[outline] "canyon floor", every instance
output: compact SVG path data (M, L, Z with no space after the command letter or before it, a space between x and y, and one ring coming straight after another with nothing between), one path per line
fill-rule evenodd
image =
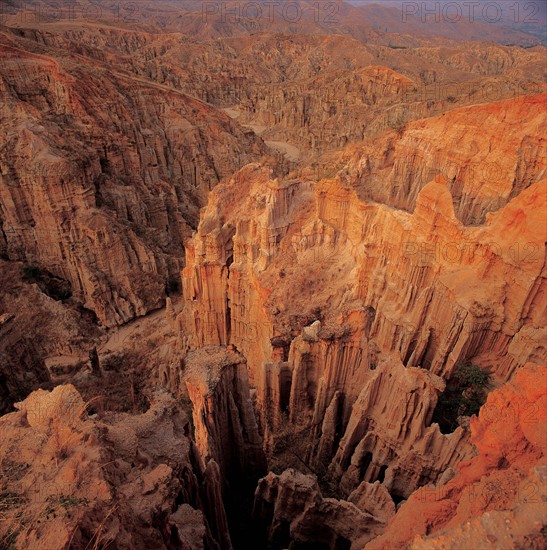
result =
M200 2L189 0L121 3L84 1L73 6L9 0L0 15L0 550L122 549L251 550L542 550L547 547L547 57L543 3L517 3L492 23L492 11L479 1L475 19L458 19L439 1L438 21L422 16L420 3L352 1Z

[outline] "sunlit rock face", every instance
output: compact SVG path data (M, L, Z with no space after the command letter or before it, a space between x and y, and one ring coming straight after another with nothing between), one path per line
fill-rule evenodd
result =
M510 380L528 360L545 360L545 348L540 337L544 320L545 267L542 228L545 223L545 181L534 176L515 197L486 216L485 224L469 227L458 217L449 179L441 173L420 189L411 213L362 198L360 178L352 179L353 160L348 175L318 182L304 178L290 180L272 179L267 169L251 164L212 192L209 205L202 213L198 230L187 248L187 265L182 274L186 305L179 319L184 333L191 335L192 346L233 345L247 358L250 384L256 389L256 408L267 454L272 457L287 433L300 434L302 451L299 460L336 483L340 495L347 498L363 484L379 482L396 502L409 497L419 486L448 479L458 465L476 454L465 423L452 433L444 435L432 420L438 399L458 364L468 360L490 363L499 382ZM546 99L542 97L499 105L499 110L519 111L528 103L533 107ZM465 109L459 116L489 117L493 107ZM533 253L516 255L516 249ZM276 497L266 498L275 507Z
M255 417L251 402L245 362L242 356L232 351L221 348L207 347L187 354L185 381L189 396L193 404L194 434L197 447L204 461L214 460L220 465L223 478L228 480L255 476L265 472L265 462Z
M533 45L534 26L456 25L422 33L415 21L403 27L391 4L296 1L291 9L303 11L301 21L286 22L287 3L274 7L270 24L223 16L221 3L135 1L112 18L111 5L92 3L103 17L51 18L16 11L25 3L11 0L0 18L0 415L0 548L102 548L326 550L476 548L544 548L545 542L547 299L545 250L547 221L545 47ZM471 35L501 44L466 41ZM324 21L334 6L337 21ZM54 9L37 0L35 10Z
M497 355L496 374L505 381L530 358L545 359L545 349L540 340L543 314L544 278L544 247L541 229L544 223L545 180L534 182L477 227L466 227L457 217L448 180L439 174L420 191L412 214L361 199L351 180L271 180L267 169L251 164L212 192L208 207L202 213L198 231L187 247L187 267L182 271L186 307L180 319L195 346L235 344L247 359L251 385L258 388L258 396L288 405L290 419L301 422L308 417L322 418L336 391L344 392L343 416L347 419L365 381L383 353L396 352L405 367L419 367L446 379L459 361Z
M3 481L9 489L11 501L4 517L7 526L16 525L22 516L30 529L16 537L23 545L63 549L69 544L84 548L101 532L103 542L117 546L146 547L165 547L167 532L178 547L187 549L229 547L223 543L230 538L216 519L226 516L221 499L215 497L221 493L220 480L209 475L197 457L197 450L192 440L183 434L188 431L188 419L174 398L165 392L156 393L147 412L140 415L119 414L104 422L88 415L87 405L73 385L62 385L49 392L38 390L16 405L18 411L1 417L2 446L0 450L0 459L7 469L3 473Z
M480 454L470 460L460 464L456 476L445 485L423 487L413 494L392 519L383 535L366 546L367 549L390 548L407 545L411 548L429 549L441 546L456 547L517 547L522 544L542 546L544 539L543 527L546 465L546 433L547 428L546 407L546 368L528 364L517 372L513 381L490 394L478 417L471 419L471 440Z
M464 462L437 484L430 484L415 491L397 510L383 484L363 482L349 497L349 502L323 497L314 477L288 469L278 476L272 473L260 480L255 494L254 517L263 523L270 545L280 547L289 543L320 544L332 549L344 543L352 548L381 549L401 548L432 549L441 547L468 548L476 547L495 548L502 546L512 548L524 543L541 546L543 540L544 494L547 419L545 415L547 395L545 383L547 368L528 364L518 372L513 381L492 393L478 416L471 420L471 441L479 454Z
M225 114L187 95L128 76L109 74L89 60L76 66L66 57L55 58L57 50L44 47L41 53L21 52L15 39L4 36L1 44L2 106L0 113L3 128L0 155L0 203L1 213L0 251L5 258L37 264L69 282L75 296L107 326L121 324L162 306L165 286L177 278L183 263L183 240L189 236L209 191L223 177L265 153L267 147L255 135L235 126Z

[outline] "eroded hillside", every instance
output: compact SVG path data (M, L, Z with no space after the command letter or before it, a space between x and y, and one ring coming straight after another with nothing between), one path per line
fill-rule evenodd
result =
M192 2L135 3L132 17L30 17L16 0L5 13L0 30L0 408L0 547L21 549L150 548L212 549L327 549L542 548L545 544L546 401L547 223L545 48L502 45L505 35L528 41L519 29L490 29L501 44L462 41L480 28L464 29L461 36L382 31L376 21L387 9L339 4L337 24L318 19L314 3L302 0L299 27L282 20L258 27L215 17L212 4L206 18Z

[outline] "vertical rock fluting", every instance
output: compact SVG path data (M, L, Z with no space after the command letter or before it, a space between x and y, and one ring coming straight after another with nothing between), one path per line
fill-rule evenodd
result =
M193 406L194 437L201 460L205 465L204 481L207 500L210 504L208 515L213 533L221 543L221 548L232 549L232 537L230 529L237 538L240 523L245 520L246 509L243 503L247 492L266 471L266 461L251 399L245 359L233 349L219 346L206 346L186 354L183 379Z
M220 347L207 346L201 349L187 353L185 361L185 382L193 407L193 415L196 444L201 456L206 463L213 459L219 466L222 472L222 478L228 481L232 480L253 478L264 472L265 462L254 412L251 401L245 359L235 351Z
M253 514L254 520L264 528L269 549L280 549L289 547L293 543L331 549L349 547L353 542L356 548L364 545L385 527L385 519L376 517L352 503L322 496L315 477L300 473L290 468L280 475L270 473L260 480L256 490Z
M384 109L389 105L397 111L397 104L403 100L406 91L417 86L411 79L386 67L369 66L347 74L336 70L332 74L312 76L304 82L287 82L285 86L258 86L254 93L240 102L237 107L241 111L240 120L266 127L269 139L282 139L303 145L304 150L319 151L339 149L351 143L362 141L366 135L383 130L387 124Z
M500 354L513 368L504 367L502 376L506 379L533 355L545 356L545 348L540 338L531 336L541 327L542 308L540 304L545 290L544 246L541 236L546 217L541 205L545 198L545 182L541 181L528 188L497 213L489 215L487 223L479 228L464 228L455 218L450 193L443 178L439 176L422 190L412 217L357 202L351 189L331 184L320 194L324 212L335 212L349 206L348 214L338 223L334 214L326 219L341 231L347 231L352 242L358 246L360 273L356 291L374 318L369 335L383 350L398 350L406 366L421 366L448 378L457 362L486 353ZM515 344L525 336L529 339L527 348ZM510 357L512 350L524 352L522 356ZM507 280L520 282L507 287Z
M464 428L446 437L430 424L438 394L458 363L467 360L493 365L496 378L506 382L527 360L545 360L546 350L540 335L544 320L545 273L544 226L545 181L530 182L499 211L487 215L484 225L468 228L457 218L449 181L440 174L421 189L412 214L382 204L365 202L344 175L314 183L304 178L283 182L270 180L269 170L251 164L214 190L188 249L187 266L183 272L186 306L178 321L197 344L233 344L246 356L250 383L256 390L256 405L266 448L272 450L288 426L309 440L305 461L315 467L328 467L347 495L363 482L379 480L398 498L406 498L416 487L435 480L468 454ZM523 108L520 102L513 102L517 113ZM208 319L215 324L204 327L201 320ZM476 190L476 201L481 202L480 190Z
M223 499L223 491L224 481L219 466L215 460L209 460L205 468L203 479L202 491L206 514L213 536L220 543L220 548L230 550L232 545L227 515Z
M68 341L69 307L92 307L103 326L116 326L160 306L182 268L182 247L208 194L223 178L268 151L261 140L204 102L180 92L192 87L264 136L303 143L312 155L373 135L389 125L396 130L373 143L325 156L290 180L273 179L271 169L249 164L216 189L187 248L187 267L183 270L184 310L178 318L171 300L166 306L167 324L179 333L180 350L168 349L177 338L159 329L148 347L169 336L139 367L157 358L159 383L188 394L193 405L193 427L170 395L150 391L150 407L143 414L85 413L87 405L71 385L34 393L17 406L20 411L1 419L2 520L1 531L20 546L54 548L100 546L232 549L248 486L266 473L265 453L272 455L287 441L275 471L258 481L253 514L264 530L264 544L277 548L386 548L394 542L418 548L452 545L541 546L544 516L527 491L545 482L545 369L522 364L545 359L545 222L544 95L493 105L478 105L405 126L404 121L444 110L443 100L409 99L405 92L419 86L409 62L421 57L478 75L493 76L510 67L512 77L535 79L537 69L515 67L518 58L535 65L542 55L503 49L400 52L401 69L370 65L373 56L389 59L388 48L359 46L336 58L339 38L284 37L276 49L240 37L203 44L183 37L183 56L178 60L177 36L154 36L135 30L47 24L48 30L0 29L0 120L8 129L0 146L0 257L32 264L25 269L41 274L30 296L47 295L44 278L75 299L66 308L36 307L38 313L53 311ZM513 379L513 384L493 393L479 415L445 436L432 421L439 394L463 360L494 365L495 384ZM9 299L0 299L2 342L1 395L37 382L34 356L47 349L66 353L84 346L85 340L48 345L38 339L27 346ZM309 181L311 169L327 166L329 174L356 151L353 161L333 179ZM20 350L26 385L4 383ZM92 375L106 380L108 372L95 347L89 347ZM301 474L282 463L291 454L318 477ZM422 72L420 82L436 82L444 71L437 66ZM445 101L471 103L478 97L476 90ZM487 503L464 501L478 487ZM135 367L130 378L134 412L137 408ZM404 521L417 524L418 537L410 537ZM98 35L88 47L77 43L94 32ZM512 520L519 525L509 535L501 532ZM232 87L257 79L247 92ZM245 74L255 57L261 70ZM205 36L221 27L201 25ZM62 364L51 363L50 371L62 373ZM126 333L138 341L146 331ZM166 53L175 63L161 65ZM396 512L396 501L410 499ZM272 147L295 149L287 142Z
M98 61L80 59L77 66L67 54L42 43L31 53L24 50L29 44L12 36L7 40L2 34L0 70L1 103L0 119L5 127L0 145L0 253L9 259L36 263L70 282L75 297L95 312L105 326L120 324L161 306L166 285L177 278L183 263L182 241L188 237L209 192L221 179L250 161L262 157L267 149L258 137L241 129L224 114L196 99L141 79L103 69Z
M371 357L372 346L365 336L366 322L366 314L362 311L353 312L339 325L327 325L323 328L319 321L304 329L301 335L293 340L289 354L289 361L293 374L290 398L290 419L295 425L310 423L317 429L324 421L344 424L348 419L351 405L356 399L363 384L368 370L375 367ZM329 418L324 418L327 407L331 408Z
M373 483L379 479L395 498L405 498L426 479L436 479L448 468L454 466L473 452L465 444L468 434L461 426L451 435L443 435L436 424L431 426L431 420L437 401L438 394L444 390L444 381L439 377L423 369L404 367L396 357L389 357L379 363L376 369L368 372L360 394L353 406L350 418L331 466L335 478L340 480L341 490L347 495L363 481Z
M395 547L406 547L423 550L442 547L453 548L494 548L542 547L544 543L547 436L547 368L528 364L517 372L512 381L491 393L478 416L471 419L471 440L478 451L478 455L459 465L456 476L445 484L419 488L399 509L381 536L366 546L367 550L390 550Z
M430 484L415 491L396 509L384 484L363 482L349 495L348 502L322 497L315 477L302 474L288 468L279 476L272 473L260 480L255 494L254 517L261 524L270 547L275 549L303 545L315 545L334 550L342 547L372 550L390 550L394 548L430 549L445 548L541 548L544 540L546 459L547 443L546 405L547 401L546 368L528 363L519 371L511 382L493 391L477 417L471 419L471 440L477 451L470 459L459 463L456 473L448 468L438 484Z
M540 94L502 102L456 109L435 117L410 123L396 135L388 134L368 144L358 152L349 167L351 174L355 177L363 197L409 211L413 211L420 191L439 173L445 175L454 201L456 216L467 225L476 225L484 222L486 213L497 211L523 190L541 179L547 165L544 112L546 95ZM480 134L480 143L476 138Z
M259 372L254 366L268 360L272 353L272 324L264 309L270 292L262 287L254 270L263 271L267 269L278 252L280 243L287 231L292 197L303 189L299 181L289 184L269 180L271 170L255 164L246 167L231 179L232 187L223 187L218 196L219 206L227 211L218 211L216 206L204 211L197 234L187 246L187 264L182 274L184 294L187 305L183 318L189 326L189 333L194 336L194 345L223 345L233 342L249 362L249 377L252 384L257 385ZM245 214L246 205L237 204L248 192L256 210L256 216L250 219ZM234 214L239 210L243 215L240 220ZM257 190L251 189L251 183L257 184Z
M234 28L221 37L203 42L177 35L139 33L134 30L118 35L115 31L103 29L100 37L93 36L94 47L86 53L103 59L105 50L121 53L119 62L135 73L203 99L217 106L228 107L235 117L260 131L265 139L296 143L305 154L343 147L384 131L389 127L401 127L406 121L430 117L462 105L473 105L540 91L543 87L543 53L538 49L467 43L440 47L421 47L411 38L412 47L394 48L365 43L343 35L320 36L306 32L287 35L273 32L269 23L267 32L253 32L248 36L239 35L242 29L234 20ZM91 31L82 29L77 32L64 31L63 38L40 32L35 39L70 49ZM198 13L181 18L187 23L193 19L192 34L199 34ZM200 32L219 32L217 25L202 25ZM280 12L275 24L286 18ZM254 21L255 31L261 27L260 21Z

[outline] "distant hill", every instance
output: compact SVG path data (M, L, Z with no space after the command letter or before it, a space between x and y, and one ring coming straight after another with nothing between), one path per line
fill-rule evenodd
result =
M116 21L121 26L138 26L151 32L181 32L199 38L218 38L265 32L279 32L297 34L341 34L366 43L408 46L436 45L438 38L460 41L476 40L525 46L546 44L547 2L488 2L481 0L472 13L466 3L442 1L408 2L389 0L295 0L273 4L267 0L240 2L233 0L222 2L204 2L200 0L137 0L123 4L114 0L83 0L71 7L66 4L40 0L30 3L24 0L9 0L0 5L0 23L12 26L28 26L49 18L60 20L86 19L93 23ZM427 12L421 9L425 3Z
M488 40L505 44L516 44L526 46L547 43L547 3L542 1L532 2L526 0L493 2L484 0L477 0L473 9L466 3L451 2L450 0L410 2L387 0L346 0L364 13L368 22L377 30L387 33L410 34L416 36L436 36L456 40Z

